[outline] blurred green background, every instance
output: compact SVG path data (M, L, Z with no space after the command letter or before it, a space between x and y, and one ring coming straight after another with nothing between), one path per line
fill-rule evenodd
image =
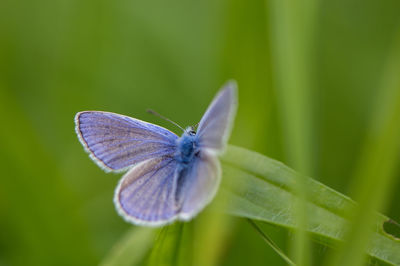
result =
M112 202L113 192L120 175L106 174L90 161L75 135L73 118L76 112L86 110L103 110L124 114L165 126L179 133L168 123L145 113L146 108L152 108L184 126L197 123L218 88L228 79L237 79L239 86L239 109L230 143L254 150L281 161L339 191L348 195L380 91L383 73L400 32L400 2L396 0L371 1L343 0L300 1L268 0L195 1L73 0L1 0L0 5L0 163L0 265L96 265L130 226L117 215ZM238 219L229 234L219 257L219 265L285 265L280 257L271 250L246 222ZM397 202L400 185L398 181L392 188L392 196L384 213L395 220L400 221L400 206ZM263 229L284 249L292 237L286 230L266 225ZM286 31L286 13L302 22L298 30ZM296 93L280 88L303 81ZM316 258L325 252L326 247L315 245Z

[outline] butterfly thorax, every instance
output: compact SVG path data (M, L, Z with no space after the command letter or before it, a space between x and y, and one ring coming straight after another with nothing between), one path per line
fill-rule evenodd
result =
M191 130L186 130L183 134L177 141L177 150L175 154L175 159L180 162L184 164L189 164L192 160L194 156L198 153L197 141L197 137L195 131Z

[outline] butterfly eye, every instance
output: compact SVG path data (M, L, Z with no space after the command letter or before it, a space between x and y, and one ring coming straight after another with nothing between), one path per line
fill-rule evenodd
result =
M194 130L190 130L189 133L189 135L193 136L197 134L196 133Z

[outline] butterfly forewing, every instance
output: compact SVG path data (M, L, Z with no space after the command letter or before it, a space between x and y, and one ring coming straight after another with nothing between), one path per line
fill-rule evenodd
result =
M219 152L223 150L225 146L231 130L234 116L236 112L237 104L237 88L235 82L231 81L224 86L211 103L199 124L197 135L199 140L199 146L202 148L208 148Z
M166 129L146 122L125 116L112 113L95 111L85 111L77 114L75 118L76 130L80 140L95 161L104 169L110 171L118 171L123 170L137 163L153 158L174 154L176 147L176 141L178 137L173 133Z
M121 180L115 192L114 201L120 214L128 221L138 224L155 225L160 225L174 220L178 211L178 207L175 200L176 182L176 175L177 161L169 157L159 157L151 159L139 164L131 169Z

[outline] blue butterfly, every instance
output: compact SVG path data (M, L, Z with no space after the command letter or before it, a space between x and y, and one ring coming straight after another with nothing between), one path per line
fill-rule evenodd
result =
M188 127L181 137L162 127L126 116L108 112L96 111L85 111L77 113L75 117L76 131L80 141L95 162L104 170L110 172L118 172L130 169L121 179L115 191L114 202L118 212L125 220L134 224L152 226L160 226L176 220L189 220L201 211L214 197L218 189L221 177L221 169L217 156L223 152L230 134L237 107L237 87L235 82L231 81L223 86L206 111L199 124L197 132L192 127Z

